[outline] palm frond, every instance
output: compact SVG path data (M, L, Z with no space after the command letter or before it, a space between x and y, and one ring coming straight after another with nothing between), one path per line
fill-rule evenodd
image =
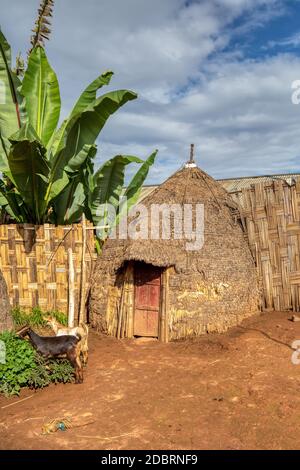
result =
M52 16L54 4L54 0L42 0L39 7L37 20L35 22L35 26L32 32L34 33L31 37L31 47L28 53L29 56L31 52L36 46L44 46L45 40L49 40L49 38L51 31L50 26L51 28L51 21L50 19Z

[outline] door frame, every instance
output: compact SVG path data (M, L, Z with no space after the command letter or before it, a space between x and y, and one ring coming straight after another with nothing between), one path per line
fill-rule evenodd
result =
M170 268L166 267L168 268L164 268L161 277L161 306L160 311L159 332L159 340L167 343L169 340L169 274Z
M141 312L144 310L157 312L157 335L146 334L144 337L160 338L161 322L162 298L162 278L163 268L154 266L154 265L147 263L138 261L133 264L134 291L133 314L133 332L134 336L139 336L143 337L143 335L138 335L135 333L136 325L136 315L138 314L137 310ZM147 279L147 273L149 270L150 278L152 273L156 268L157 272L154 277L155 281L159 280L159 285L155 282L154 283L159 289L159 296L157 304L153 307L149 305L144 308L137 303L137 291L139 286L136 282L136 278L140 278L140 273L144 274ZM149 280L141 285L150 285L154 282Z
M160 296L158 320L158 340L164 342L168 342L168 293L169 277L168 268L162 267L162 270L160 278ZM133 281L133 293L132 324L132 337L134 337L134 326L135 304L135 284ZM133 280L134 278L134 273L136 264L137 263L133 262ZM146 265L151 266L156 266L149 263L142 262Z

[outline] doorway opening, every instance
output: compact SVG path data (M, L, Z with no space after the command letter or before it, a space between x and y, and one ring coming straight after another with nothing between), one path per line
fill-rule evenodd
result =
M134 313L133 336L138 337L147 337L160 338L160 329L162 297L162 268L141 262L134 262Z

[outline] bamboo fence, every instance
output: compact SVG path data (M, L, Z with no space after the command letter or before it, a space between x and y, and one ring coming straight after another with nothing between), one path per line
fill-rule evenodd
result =
M256 262L262 293L262 309L269 310L292 310L296 312L300 311L300 181L296 182L291 185L282 180L272 181L272 182L255 184L250 188L232 194L233 198L238 202L241 208L242 221L245 226L251 250Z
M76 319L78 315L82 291L87 295L94 260L96 256L94 245L94 234L93 227L88 224L84 225L78 224L67 226L55 226L48 224L37 226L27 224L17 225L0 225L0 267L7 284L11 305L20 307L25 310L38 306L45 310L56 310L67 313L69 305L69 262L68 257L71 253L74 269L74 302ZM81 286L81 279L85 279L85 286ZM86 271L82 277L82 269Z
M85 223L58 227L47 224L40 226L28 225L0 225L0 267L7 284L11 305L18 306L26 310L38 305L44 310L57 310L68 313L70 300L70 252L72 257L74 272L74 282L71 287L74 292L73 299L76 319L80 313L83 318L84 307L89 290L89 283L96 257L93 225ZM282 180L276 180L271 182L255 184L251 188L232 193L234 200L239 203L241 218L257 268L262 293L261 300L262 309L273 310L287 310L300 311L300 180L291 185ZM123 317L124 312L118 312Z

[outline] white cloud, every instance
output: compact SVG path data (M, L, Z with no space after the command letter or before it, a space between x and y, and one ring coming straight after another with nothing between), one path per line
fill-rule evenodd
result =
M110 68L116 72L112 87L130 88L139 92L140 99L129 104L113 117L103 132L99 144L99 160L121 152L146 156L156 147L160 150L157 165L151 172L152 180L160 181L178 168L188 157L190 142L196 143L200 166L219 177L287 171L296 169L300 145L298 126L300 107L291 104L291 82L300 78L300 61L291 55L282 55L257 61L245 59L241 50L223 50L234 37L242 38L245 34L284 12L288 2L281 0L203 0L188 2L181 0L85 0L56 0L52 38L47 48L50 59L59 76L64 103L63 114L66 114L84 86L103 70ZM24 44L34 20L38 0L0 0L1 12L1 26L16 49L17 44ZM243 14L245 19L233 28L232 23Z
M281 47L285 47L289 46L294 47L298 47L300 44L300 32L297 33L292 35L286 38L279 41L269 41L267 46L265 47L268 48L273 48L277 46Z
M300 106L293 105L291 101L291 84L300 74L300 60L288 55L284 55L261 62L249 61L226 63L218 62L210 66L210 79L203 84L196 85L184 96L175 102L157 107L147 107L147 103L141 106L143 113L133 111L122 113L116 118L114 127L121 142L127 137L131 141L137 140L151 146L151 142L158 143L158 148L165 144L165 149L161 152L160 165L165 177L188 157L188 143L195 142L199 164L218 177L229 177L234 175L268 173L292 171L299 165L296 160L300 153ZM113 137L108 129L107 137L110 141ZM217 73L222 68L222 77Z

